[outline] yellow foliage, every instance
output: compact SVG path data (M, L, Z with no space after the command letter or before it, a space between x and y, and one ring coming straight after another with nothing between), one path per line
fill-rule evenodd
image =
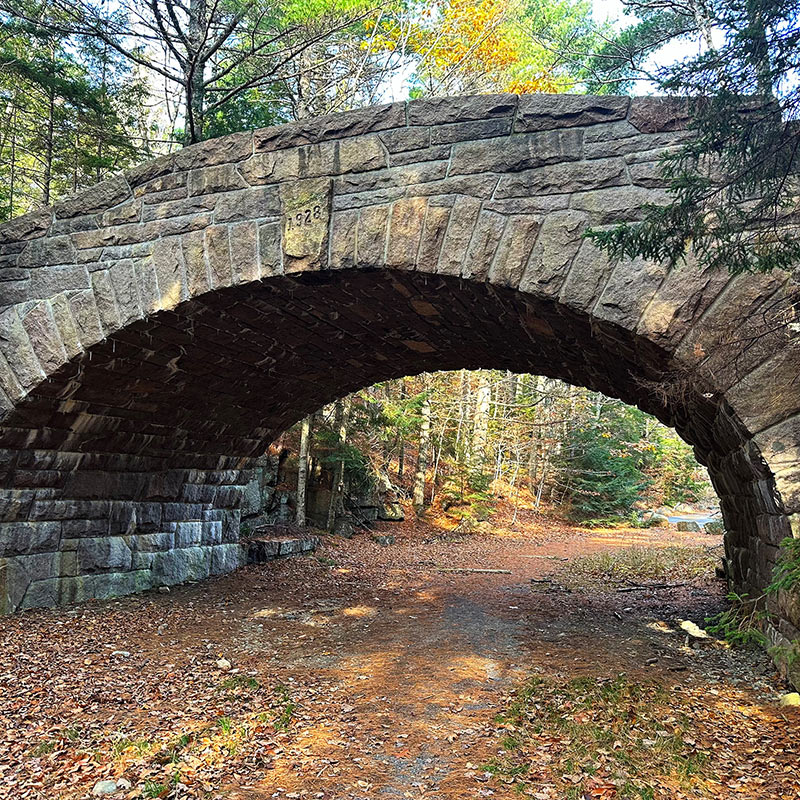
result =
M421 58L420 73L444 90L463 89L474 91L496 91L518 93L554 93L569 90L573 84L556 70L557 55L533 40L526 28L529 22L524 15L524 6L514 0L433 0L419 16L417 23L405 29L404 45ZM396 47L401 35L401 27L387 24L382 46L386 47L392 41Z

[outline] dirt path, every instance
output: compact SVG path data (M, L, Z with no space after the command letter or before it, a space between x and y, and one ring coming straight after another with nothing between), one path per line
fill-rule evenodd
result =
M8 735L0 747L0 796L12 798L88 798L99 780L121 780L115 797L294 798L424 798L517 797L519 790L484 769L503 752L496 715L508 705L510 695L533 674L565 682L578 676L602 677L625 673L627 681L659 684L682 697L700 741L720 741L718 798L798 798L798 716L776 706L779 685L766 657L716 648L689 649L675 625L678 618L700 620L720 607L722 588L710 579L668 590L619 592L612 585L569 594L559 586L566 558L638 544L717 545L712 537L656 531L576 534L554 526L523 536L442 540L435 529L403 527L394 546L382 547L366 538L331 541L313 558L274 562L200 585L74 609L29 613L4 620L0 640L0 713ZM551 798L566 796L544 778L524 789L528 796ZM441 572L440 567L510 570L511 574ZM654 787L653 797L703 796Z

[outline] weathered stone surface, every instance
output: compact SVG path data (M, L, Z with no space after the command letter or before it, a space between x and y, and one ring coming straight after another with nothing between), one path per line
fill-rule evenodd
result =
M603 225L634 221L642 218L644 204L665 204L668 196L664 190L648 189L642 187L623 186L577 193L572 196L570 207L591 214L591 225Z
M583 313L589 312L593 309L603 290L613 267L608 258L591 240L586 239L581 242L577 252L572 261L571 267L563 283L559 296L562 303Z
M46 208L16 218L0 226L0 244L9 243L16 243L43 236L47 233L52 223L53 217L52 209Z
M61 523L56 521L48 522L22 522L0 523L0 557L7 557L44 552L52 552L58 549L61 532Z
M498 117L512 117L516 111L518 99L515 95L501 94L488 94L479 96L441 97L408 103L408 121L410 125L428 125L435 126L472 120L479 120Z
M594 125L624 119L628 112L630 97L598 97L561 94L563 95L525 95L520 97L519 108L514 126L515 131L538 131L556 128Z
M387 232L390 209L387 205L367 208L360 212L357 230L357 242L358 264L377 268L385 263L385 254L387 238Z
M632 99L630 113L628 118L631 124L643 133L656 133L664 131L672 131L685 129L690 120L687 100L656 97L637 97Z
M557 295L572 262L581 244L581 237L587 223L586 214L574 211L559 211L547 216L542 223L538 238L530 257L520 284L521 291L550 296Z
M405 124L405 109L403 104L393 104L374 107L316 118L274 127L261 129L254 132L254 152L277 150L300 145L319 142L327 139L332 140L400 127Z
M218 192L227 192L247 188L247 183L233 164L222 164L191 171L189 175L189 195L203 195Z
M461 195L457 197L449 215L449 223L445 234L437 269L440 274L451 275L460 275L462 270L474 227L480 212L480 201L475 198Z
M484 280L491 269L506 222L505 218L495 212L483 210L479 215L466 255L465 262L462 272L463 277L475 280Z
M234 284L256 280L260 277L260 269L258 247L258 226L256 222L244 222L230 226L229 231L232 277ZM279 236L276 234L277 245L275 249L279 252ZM277 234L277 222L274 226Z
M359 215L357 210L344 210L334 214L331 227L331 240L329 264L332 269L344 269L353 267L357 264L356 253L356 234Z
M494 284L515 288L519 286L525 268L537 238L542 222L540 217L526 215L509 218L498 246L498 250L489 270L488 278Z
M27 311L22 320L23 325L27 334L32 348L39 362L46 373L50 373L58 369L67 359L67 354L55 321L51 305L47 300L37 303Z
M45 377L45 373L35 354L30 340L16 309L12 308L0 313L0 347L12 367L15 375L23 389L29 389Z
M431 129L431 142L432 146L504 136L511 132L511 118L507 117L454 123L449 125L436 126Z
M232 134L227 136L209 140L181 149L174 155L170 157L174 165L174 171L179 171L230 163L239 162L253 153L253 132L246 131Z
M309 179L284 185L281 190L282 247L286 260L286 270L304 270L322 266L326 256L331 208L331 183L329 179Z
M621 261L613 270L594 310L597 317L628 328L636 329L644 312L667 273L667 269L664 265L637 259L632 261Z
M277 217L280 213L280 206L278 190L273 186L246 189L236 192L225 193L216 203L214 210L214 222L218 223L256 220Z
M427 207L427 201L423 198L414 197L400 200L393 204L390 218L386 265L391 266L396 266L407 269L415 266L423 230L423 225Z
M283 262L281 246L281 227L278 222L260 225L258 229L259 255L260 272L264 276L271 276L283 273Z
M130 548L124 537L103 537L101 538L81 538L78 543L77 551L80 569L83 574L90 574L98 572L123 572L130 569L132 560Z
M164 309L173 308L179 302L188 298L188 288L186 282L183 254L179 237L171 237L157 241L153 252L152 263L156 279L158 298L158 307Z
M584 191L622 185L628 183L624 161L620 159L606 159L593 161L583 161L562 165L547 166L500 178L495 197L500 198L526 197L535 194L570 194L577 191Z
M37 269L33 270L28 288L32 297L41 298L49 298L62 291L72 291L90 288L90 278L86 266L71 265L69 266L54 266L48 269Z
M75 264L77 252L72 237L65 235L60 236L42 237L31 240L20 254L17 261L17 267L34 267L38 268L47 266L65 264Z
M53 207L56 219L60 220L103 211L122 202L132 196L132 191L123 175L118 175L100 183L76 195L57 202Z
M481 141L457 144L454 148L449 174L454 175L485 172L517 172L551 164L574 161L581 158L582 134L580 130L565 129L528 134L515 134L505 138L502 144L492 147Z

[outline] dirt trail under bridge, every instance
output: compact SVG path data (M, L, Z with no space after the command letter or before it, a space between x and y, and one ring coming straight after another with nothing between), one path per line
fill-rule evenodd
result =
M0 798L85 798L102 780L119 782L114 797L192 797L258 800L265 798L424 798L444 800L486 797L618 797L614 786L565 768L544 744L542 770L524 784L485 768L503 758L503 727L496 719L532 674L564 685L577 676L605 679L623 672L631 685L661 685L689 717L688 741L711 750L712 780L678 789L667 781L653 785L651 797L786 798L799 798L800 714L777 706L780 685L766 656L732 651L716 645L690 650L674 620L698 620L721 607L723 587L707 577L670 589L647 590L611 585L567 592L561 574L576 555L642 545L718 546L715 537L662 531L578 532L554 523L535 524L521 534L451 538L429 525L386 526L398 543L384 548L363 535L351 541L331 540L315 556L255 566L207 583L72 609L32 612L5 619L0 627L0 718L7 733L0 746ZM441 568L511 570L487 573L445 571Z

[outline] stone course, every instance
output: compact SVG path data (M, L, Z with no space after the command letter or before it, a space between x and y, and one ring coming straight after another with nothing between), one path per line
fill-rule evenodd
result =
M657 98L485 95L393 104L219 138L143 164L75 197L0 226L0 611L122 594L226 572L241 564L240 523L264 500L263 451L279 432L328 401L373 382L424 370L489 367L551 375L633 402L679 430L709 469L724 513L729 573L737 587L758 592L768 580L782 537L800 534L800 397L794 386L800 350L784 313L796 299L796 281L786 273L737 277L700 271L691 263L676 271L638 261L612 264L581 236L586 228L641 218L642 206L665 198L657 167L660 153L687 140L685 105ZM773 601L784 638L800 639L799 606L786 598ZM666 396L647 387L688 374L694 378Z

